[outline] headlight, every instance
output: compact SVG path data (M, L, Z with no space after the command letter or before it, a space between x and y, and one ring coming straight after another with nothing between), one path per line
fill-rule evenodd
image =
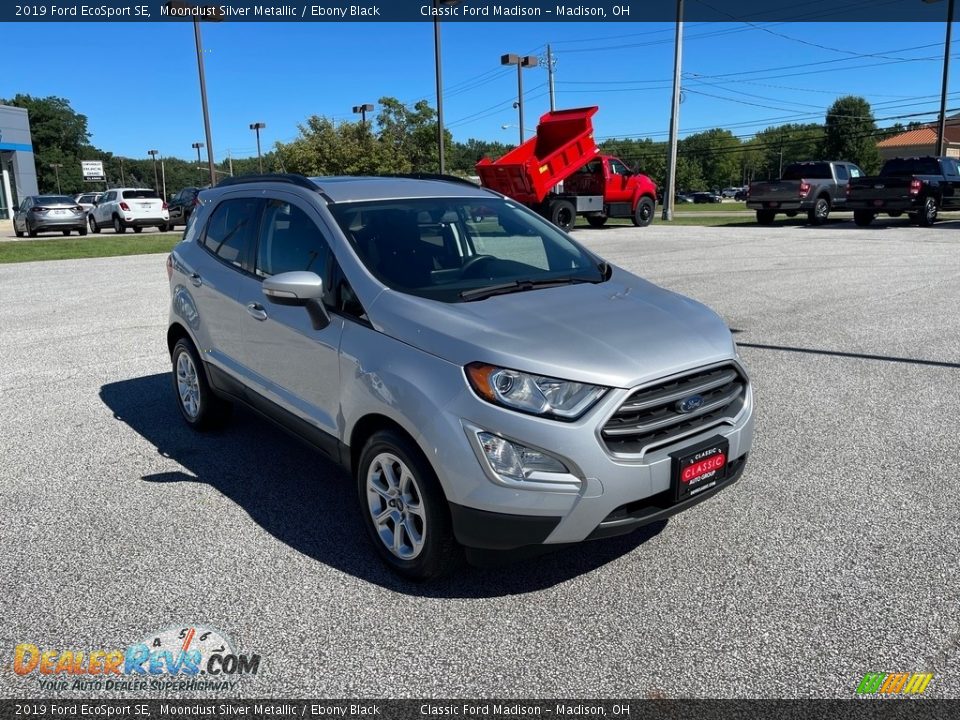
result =
M598 386L530 374L480 363L470 363L465 369L470 385L479 396L489 402L525 412L568 420L577 418L593 405L606 392L607 388Z

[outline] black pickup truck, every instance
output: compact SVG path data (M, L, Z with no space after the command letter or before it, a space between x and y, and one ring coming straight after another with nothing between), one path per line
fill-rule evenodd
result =
M862 175L860 168L852 163L841 161L807 161L789 164L783 171L781 178L775 181L753 182L748 186L747 207L756 211L757 223L767 226L773 222L777 213L785 213L789 218L805 211L811 224L821 224L826 221L831 211L844 210L847 182Z
M854 221L859 226L868 226L878 214L885 213L891 217L898 217L906 213L912 221L926 227L933 225L940 210L960 209L960 166L956 157L926 157L894 158L885 163L878 176L867 176L852 180L848 186L846 208L854 211Z

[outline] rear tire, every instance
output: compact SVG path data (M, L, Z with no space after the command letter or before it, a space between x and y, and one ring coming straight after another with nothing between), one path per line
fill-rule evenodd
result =
M874 212L858 210L854 212L854 221L857 226L864 227L869 226L873 221L875 217Z
M938 204L936 198L929 196L925 198L923 207L918 214L918 224L922 227L930 227L936 222L938 213Z
M21 238L24 236L24 232L16 228L16 225L14 225L14 229L15 235L17 238Z
M138 234L142 232L143 228L140 226L134 226L133 229L134 233L136 233Z
M79 228L78 232L80 236L87 236L88 232L87 228L85 227L84 227L80 229Z
M175 344L172 355L172 377L173 387L179 410L186 423L196 430L203 431L222 426L229 417L231 409L231 405L214 394L210 388L204 368L192 343L187 338L182 338Z
M123 234L126 230L126 226L122 219L118 216L114 216L113 221L113 227L116 234Z
M652 223L655 212L655 203L650 197L642 197L638 202L634 210L632 218L633 224L638 227L647 227Z
M63 236L66 237L70 236L71 232L70 230L64 230L62 231L61 231Z
M27 235L31 238L36 238L38 234L37 230L31 227L29 223L26 224Z
M576 211L572 202L565 200L554 200L549 207L549 220L555 225L561 229L568 232L573 228L576 217Z
M774 211L766 210L756 210L756 219L758 224L768 226L773 224L776 214Z
M591 228L602 228L606 223L608 218L604 215L596 215L592 216L587 216L587 221Z
M356 470L356 481L363 523L370 538L384 562L397 574L415 580L425 580L442 575L456 566L462 557L462 549L454 538L448 503L434 471L419 448L406 436L394 430L382 430L373 434L364 445Z
M814 225L823 225L827 220L831 209L829 200L826 196L821 196L816 199L814 206L808 213L808 221Z

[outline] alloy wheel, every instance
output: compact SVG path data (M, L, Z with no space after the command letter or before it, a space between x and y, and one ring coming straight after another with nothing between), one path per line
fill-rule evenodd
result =
M366 480L367 505L377 534L384 546L396 557L403 560L413 560L423 551L427 527L426 511L421 490L417 480L408 466L393 453L384 452L377 455L369 465Z
M176 371L177 377L177 387L182 408L186 414L191 420L195 420L200 414L200 389L196 368L188 352L181 352L177 359Z

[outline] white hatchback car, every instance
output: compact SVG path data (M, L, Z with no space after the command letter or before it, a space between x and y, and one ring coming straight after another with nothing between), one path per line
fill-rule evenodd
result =
M135 232L141 232L143 228L155 226L162 232L167 230L170 224L167 204L154 190L147 188L118 188L106 191L88 214L88 223L92 233L98 233L102 228L112 226L115 232L122 233L130 226Z

